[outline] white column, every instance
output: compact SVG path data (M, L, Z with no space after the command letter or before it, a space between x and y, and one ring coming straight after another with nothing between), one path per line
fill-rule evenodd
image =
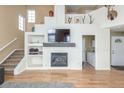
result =
M59 25L61 25L65 23L65 6L63 5L55 5L54 10L55 13L54 14L56 19L56 23Z
M110 70L110 56L111 58L110 53L110 30L108 29L104 29L102 30L98 32L97 32L95 40L96 40L96 50L95 48L96 52L95 50L96 56L96 60L95 69L98 70Z

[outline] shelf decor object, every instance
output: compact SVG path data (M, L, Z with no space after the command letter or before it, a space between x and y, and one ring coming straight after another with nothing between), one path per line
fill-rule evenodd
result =
M74 18L70 16L66 16L65 23L70 24L72 24L73 19Z
M69 25L72 21L72 17L69 17L68 20Z
M32 32L35 32L35 27L33 26L32 28Z
M54 16L54 13L51 9L49 12L49 16L52 17Z
M88 14L90 21L89 19L89 24L92 24L94 21L93 17L91 16L93 15Z
M85 24L85 20L86 16L84 15L82 18L82 23Z
M75 16L74 21L75 24L81 24L81 20L80 16Z
M94 20L93 15L89 14L67 14L65 18L65 23L70 24L93 24Z
M107 17L108 19L112 21L116 18L118 14L116 10L114 9L114 5L105 5L105 7L106 7L108 12Z

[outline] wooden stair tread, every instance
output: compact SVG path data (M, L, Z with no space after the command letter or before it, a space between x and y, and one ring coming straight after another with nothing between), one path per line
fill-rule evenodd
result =
M0 67L16 67L18 65L16 64L4 64L0 65Z
M14 61L10 62L6 61L2 64L18 64L19 62L18 61Z
M10 62L17 61L21 61L22 58L9 58L5 61L8 62L9 62L12 61Z
M5 71L5 74L14 74L14 70L15 68L22 59L24 56L24 51L22 50L18 50L16 51L6 60L1 64L0 63L0 67L4 67Z
M14 72L14 67L5 67L4 70L5 68L5 73L8 72Z
M20 56L12 56L8 58L16 58L14 59L19 58L23 58L23 55L18 55Z

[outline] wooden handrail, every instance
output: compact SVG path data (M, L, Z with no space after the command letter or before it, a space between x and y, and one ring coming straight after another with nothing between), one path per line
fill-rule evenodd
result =
M11 44L17 40L17 38L15 38L9 42L2 47L0 49L0 53L2 51Z

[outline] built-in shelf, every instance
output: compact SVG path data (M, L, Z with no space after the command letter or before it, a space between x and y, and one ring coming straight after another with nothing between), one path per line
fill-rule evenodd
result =
M43 53L43 51L39 51L35 52L29 52L29 55L42 55Z
M35 67L43 67L43 43L45 40L45 35L40 33L28 32L24 35L26 35L25 40L26 38L25 42L26 48L25 46L26 50L25 48L26 54L26 58L28 63L28 67L32 68Z
M28 44L28 46L43 46L43 44Z
M26 32L28 36L44 36L44 33L34 32Z
M38 55L40 54L36 55L30 55L30 54L27 56L34 57L36 56L37 58L38 56L41 57L44 55Z

